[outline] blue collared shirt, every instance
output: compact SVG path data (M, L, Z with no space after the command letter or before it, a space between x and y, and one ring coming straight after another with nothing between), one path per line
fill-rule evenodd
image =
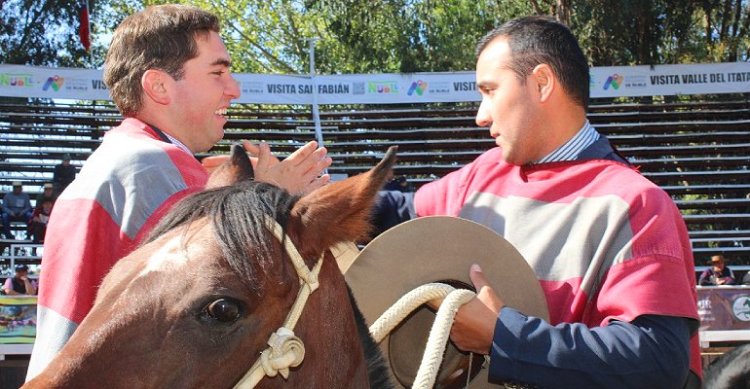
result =
M598 140L601 136L593 127L587 119L582 127L575 136L552 152L535 163L544 163L566 161L575 160L581 152Z

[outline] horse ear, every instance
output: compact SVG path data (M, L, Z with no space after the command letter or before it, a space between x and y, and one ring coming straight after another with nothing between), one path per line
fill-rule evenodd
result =
M397 146L391 146L378 164L367 172L347 179L324 186L301 198L292 209L290 215L290 229L302 242L298 247L311 249L310 253L317 254L339 242L346 241L355 241L366 236L371 228L370 218L377 194L387 180L392 174L392 168L396 161Z
M235 144L231 146L230 156L223 163L212 172L206 185L207 189L231 185L240 181L249 180L254 178L254 172L251 161L242 146Z

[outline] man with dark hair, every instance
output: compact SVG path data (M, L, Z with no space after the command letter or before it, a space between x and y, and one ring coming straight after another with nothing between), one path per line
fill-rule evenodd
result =
M55 196L59 195L75 178L77 171L75 166L71 164L71 156L67 153L63 155L61 162L55 166L53 174L53 184Z
M39 373L67 341L92 307L99 283L114 264L133 250L161 217L180 199L203 188L209 175L193 154L207 151L223 137L228 106L240 95L239 86L231 75L229 54L219 34L219 21L217 17L196 7L184 5L162 5L150 7L125 19L115 31L105 61L104 79L118 108L125 118L119 126L107 132L100 147L91 155L76 178L58 199L48 225L43 256L44 270L40 279L37 334L27 379ZM257 158L256 180L274 183L294 193L307 193L325 184L330 178L320 173L332 163L324 148L311 141L281 162L272 155L267 145L245 145Z
M574 36L565 25L546 17L527 17L509 21L483 38L477 48L476 83L482 98L476 117L476 124L487 128L498 146L482 154L475 161L435 182L424 185L413 196L416 216L449 215L476 221L496 231L517 248L534 271L544 291L550 314L548 322L508 307L488 285L479 266L467 269L479 295L459 309L450 336L459 349L490 355L489 380L528 383L542 387L571 388L659 387L664 388L700 387L701 368L693 257L687 230L680 213L668 195L644 177L614 150L605 136L598 133L586 119L589 90L587 62Z
M726 265L724 256L720 254L712 256L710 260L710 267L703 272L702 273L699 278L698 285L705 286L731 285L735 284L736 280L733 271Z
M35 282L28 277L28 271L29 269L27 265L17 265L15 268L15 273L13 277L7 278L3 286L3 292L7 295L34 295L37 291Z
M35 209L41 208L42 203L46 200L50 200L53 204L56 199L56 195L54 191L54 187L53 183L45 183L43 186L42 192L37 195L35 202Z

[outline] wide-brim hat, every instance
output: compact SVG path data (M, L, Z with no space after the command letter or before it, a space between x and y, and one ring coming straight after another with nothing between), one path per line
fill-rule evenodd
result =
M375 238L355 257L349 252L336 259L369 326L406 293L423 284L434 282L446 282L452 286L474 289L468 273L470 266L475 263L480 265L491 286L508 306L518 309L526 314L548 320L548 310L542 289L533 271L514 246L492 230L478 223L454 217L436 216L415 219L396 226ZM419 367L435 314L429 307L423 306L413 313L379 344L393 374L394 382L402 387L411 387ZM470 370L468 355L449 344L446 350L436 386L452 386L460 382L465 383L468 370L472 387L491 387L487 380L487 367L478 370L484 359L475 355Z

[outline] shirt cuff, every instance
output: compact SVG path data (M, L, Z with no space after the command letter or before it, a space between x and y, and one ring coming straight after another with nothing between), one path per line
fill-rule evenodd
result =
M516 376L517 364L514 362L521 351L521 336L527 316L515 309L506 306L502 308L497 318L494 332L492 346L490 352L490 368L489 375L491 381L502 379L511 379Z

